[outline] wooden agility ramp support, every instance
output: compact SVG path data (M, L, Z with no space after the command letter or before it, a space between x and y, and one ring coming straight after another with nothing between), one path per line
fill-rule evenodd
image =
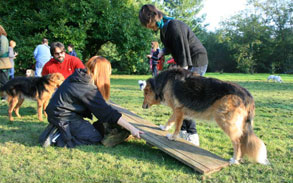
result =
M156 146L161 150L173 157L197 171L203 174L207 174L215 172L229 165L228 161L206 150L200 148L193 145L189 142L183 139L179 138L175 141L168 140L166 136L168 132L160 130L158 126L150 122L145 120L139 116L111 102L110 105L117 110L122 113L124 118L133 125L140 130L144 132L144 134L141 134L141 138L145 140L152 145Z

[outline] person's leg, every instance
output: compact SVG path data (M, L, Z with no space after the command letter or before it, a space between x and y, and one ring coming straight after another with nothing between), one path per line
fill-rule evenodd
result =
M158 64L154 64L153 66L154 70L154 76L156 76L158 72L157 65Z
M184 119L183 122L181 129L182 130L188 131L187 132L187 133L196 134L197 132L196 128L196 124L194 120L186 119Z
M14 68L10 68L12 69L9 69L9 79L13 79L14 77Z
M184 119L183 122L181 129L180 136L185 139L189 141L198 146L199 146L199 137L197 133L196 126L196 122L194 120L190 120ZM196 73L202 76L204 75L207 69L207 65L203 65L205 66L195 67L193 67L189 70Z
M38 62L37 62L35 66L35 70L36 68L35 73L35 77L41 77L42 76L41 71L42 73L43 64Z
M199 146L199 137L197 133L196 124L194 120L184 119L183 122L180 133L180 137L192 143L197 146Z
M35 77L41 77L42 68L36 67L35 73Z
M8 70L4 69L0 69L0 88L6 84L6 81L7 83L9 79L8 78ZM1 92L1 100L4 100L5 99L4 96L3 92Z
M208 65L204 65L204 66L197 67L193 67L192 66L191 71L196 73L200 75L200 76L204 76L206 72L207 68Z
M79 121L74 121L70 122L70 132L76 145L87 145L96 144L101 141L103 137L102 136L100 132L89 122L85 120L77 120Z

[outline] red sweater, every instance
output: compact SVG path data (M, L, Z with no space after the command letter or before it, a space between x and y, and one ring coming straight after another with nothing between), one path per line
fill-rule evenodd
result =
M61 73L65 78L65 79L73 73L74 73L75 69L81 68L85 68L84 64L82 62L79 58L66 54L65 57L64 61L62 63L52 58L45 64L42 70L42 76L47 75L53 73Z

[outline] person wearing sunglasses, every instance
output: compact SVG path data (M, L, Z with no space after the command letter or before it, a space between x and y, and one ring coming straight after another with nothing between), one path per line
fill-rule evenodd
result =
M50 51L53 57L44 65L42 72L42 76L47 75L53 73L60 73L66 78L72 74L75 70L80 68L84 69L85 67L81 60L78 58L70 55L65 52L65 48L63 43L59 42L53 42L50 47Z

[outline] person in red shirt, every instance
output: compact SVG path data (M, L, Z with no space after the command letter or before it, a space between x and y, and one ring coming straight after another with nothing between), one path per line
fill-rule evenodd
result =
M66 54L64 45L60 42L53 42L50 47L50 51L53 56L44 66L42 72L42 76L47 75L53 73L60 73L66 78L72 74L73 72L74 74L75 69L82 68L82 69L86 67L84 65L82 62L79 58Z

